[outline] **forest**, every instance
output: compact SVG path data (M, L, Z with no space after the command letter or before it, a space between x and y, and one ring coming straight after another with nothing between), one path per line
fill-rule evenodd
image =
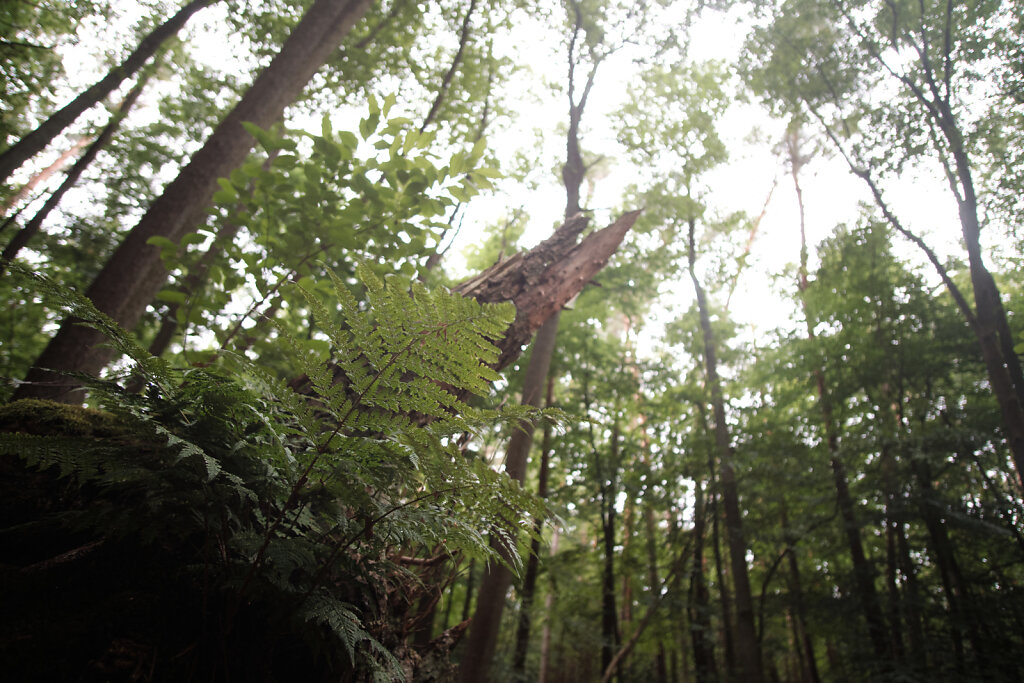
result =
M1024 667L1024 2L1005 0L8 0L0 3L0 569L0 678L14 681L796 683L1022 681Z

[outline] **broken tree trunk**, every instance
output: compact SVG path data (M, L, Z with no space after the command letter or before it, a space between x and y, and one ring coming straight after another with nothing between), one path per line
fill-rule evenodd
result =
M577 239L590 220L579 213L568 219L546 240L529 251L518 253L454 287L453 292L476 299L483 304L511 301L516 307L516 317L501 340L495 343L500 351L499 360L491 367L500 372L517 358L539 328L556 312L560 311L604 267L640 214L640 209L622 215L610 225L589 235L577 243ZM304 375L291 382L291 386L302 394L312 390L308 378ZM466 399L469 392L457 392L458 399ZM335 368L336 379L341 371Z
M511 301L517 308L516 318L498 345L502 353L494 369L501 370L517 358L534 333L554 313L560 310L603 268L641 212L636 210L624 214L607 227L589 235L577 244L576 240L589 221L583 214L577 214L566 220L552 236L529 251L519 253L455 287L454 292L488 303Z

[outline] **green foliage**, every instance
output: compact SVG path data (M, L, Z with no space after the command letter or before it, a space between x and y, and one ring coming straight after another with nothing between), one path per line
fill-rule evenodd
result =
M301 293L281 288L285 281L297 281L327 294L328 273L354 285L352 263L360 260L380 273L396 268L411 277L424 251L435 245L448 225L443 216L457 204L490 187L491 170L476 168L485 150L482 141L468 150L456 150L442 166L431 151L434 135L415 131L407 118L391 116L394 96L379 102L371 97L366 116L358 122L358 132L335 129L328 115L322 118L320 134L298 134L280 129L263 130L249 123L244 124L266 154L255 155L220 183L214 198L217 208L213 225L186 236L179 244L156 237L150 243L160 248L166 267L189 273L178 287L165 289L158 299L175 305L179 325L193 324L192 333L212 329L224 342L237 324L231 319L217 318L246 285L256 288L256 301L275 308L284 327L297 336L307 329L311 308ZM271 358L274 352L259 338L254 353ZM211 262L206 252L223 253Z
M0 410L0 452L9 471L18 457L28 469L13 468L23 478L41 477L62 492L54 509L30 515L32 528L52 528L34 542L55 547L74 539L104 544L104 562L134 562L143 567L131 582L139 600L157 600L170 624L153 626L134 636L155 647L189 647L188 619L216 623L221 637L247 657L272 638L294 640L310 653L310 670L389 680L401 676L392 652L400 643L386 627L390 592L418 579L389 558L424 547L500 561L486 540L489 532L506 536L542 512L523 490L478 460L463 457L454 437L501 420L517 421L530 415L522 409L501 414L473 409L452 392L483 391L497 375L484 364L498 355L491 341L500 337L516 313L511 305L485 305L443 291L431 292L393 276L380 280L367 265L356 269L368 294L361 306L342 281L334 279L340 322L311 291L300 290L328 335L336 362L330 365L281 328L280 345L310 380L302 395L243 356L226 352L216 364L179 371L149 354L85 299L37 276L33 286L84 322L103 331L145 384L143 395L127 394L114 379L88 381L93 396L108 412L76 412L38 403L15 403ZM168 662L156 679L171 680L213 653L201 641L183 662ZM127 620L111 615L110 637L123 636ZM192 610L177 620L175 599ZM278 615L259 630L259 615ZM16 538L25 531L7 528L3 533Z

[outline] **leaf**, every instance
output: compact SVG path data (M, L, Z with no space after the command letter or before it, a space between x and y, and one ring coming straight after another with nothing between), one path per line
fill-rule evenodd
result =
M178 250L178 245L164 236L154 235L147 239L146 244L160 248L162 250Z
M255 138L260 145L268 152L281 148L281 138L251 122L243 121L241 124L246 131Z
M155 298L160 301L181 305L185 304L187 300L187 296L185 293L178 290L170 289L164 289L157 293Z

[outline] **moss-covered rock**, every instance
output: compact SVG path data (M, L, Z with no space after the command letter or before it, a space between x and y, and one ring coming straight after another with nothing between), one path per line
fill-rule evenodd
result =
M115 415L95 409L38 399L24 399L0 406L0 432L18 432L36 435L54 435L76 437L92 437L99 438L116 435L124 431L118 427Z

